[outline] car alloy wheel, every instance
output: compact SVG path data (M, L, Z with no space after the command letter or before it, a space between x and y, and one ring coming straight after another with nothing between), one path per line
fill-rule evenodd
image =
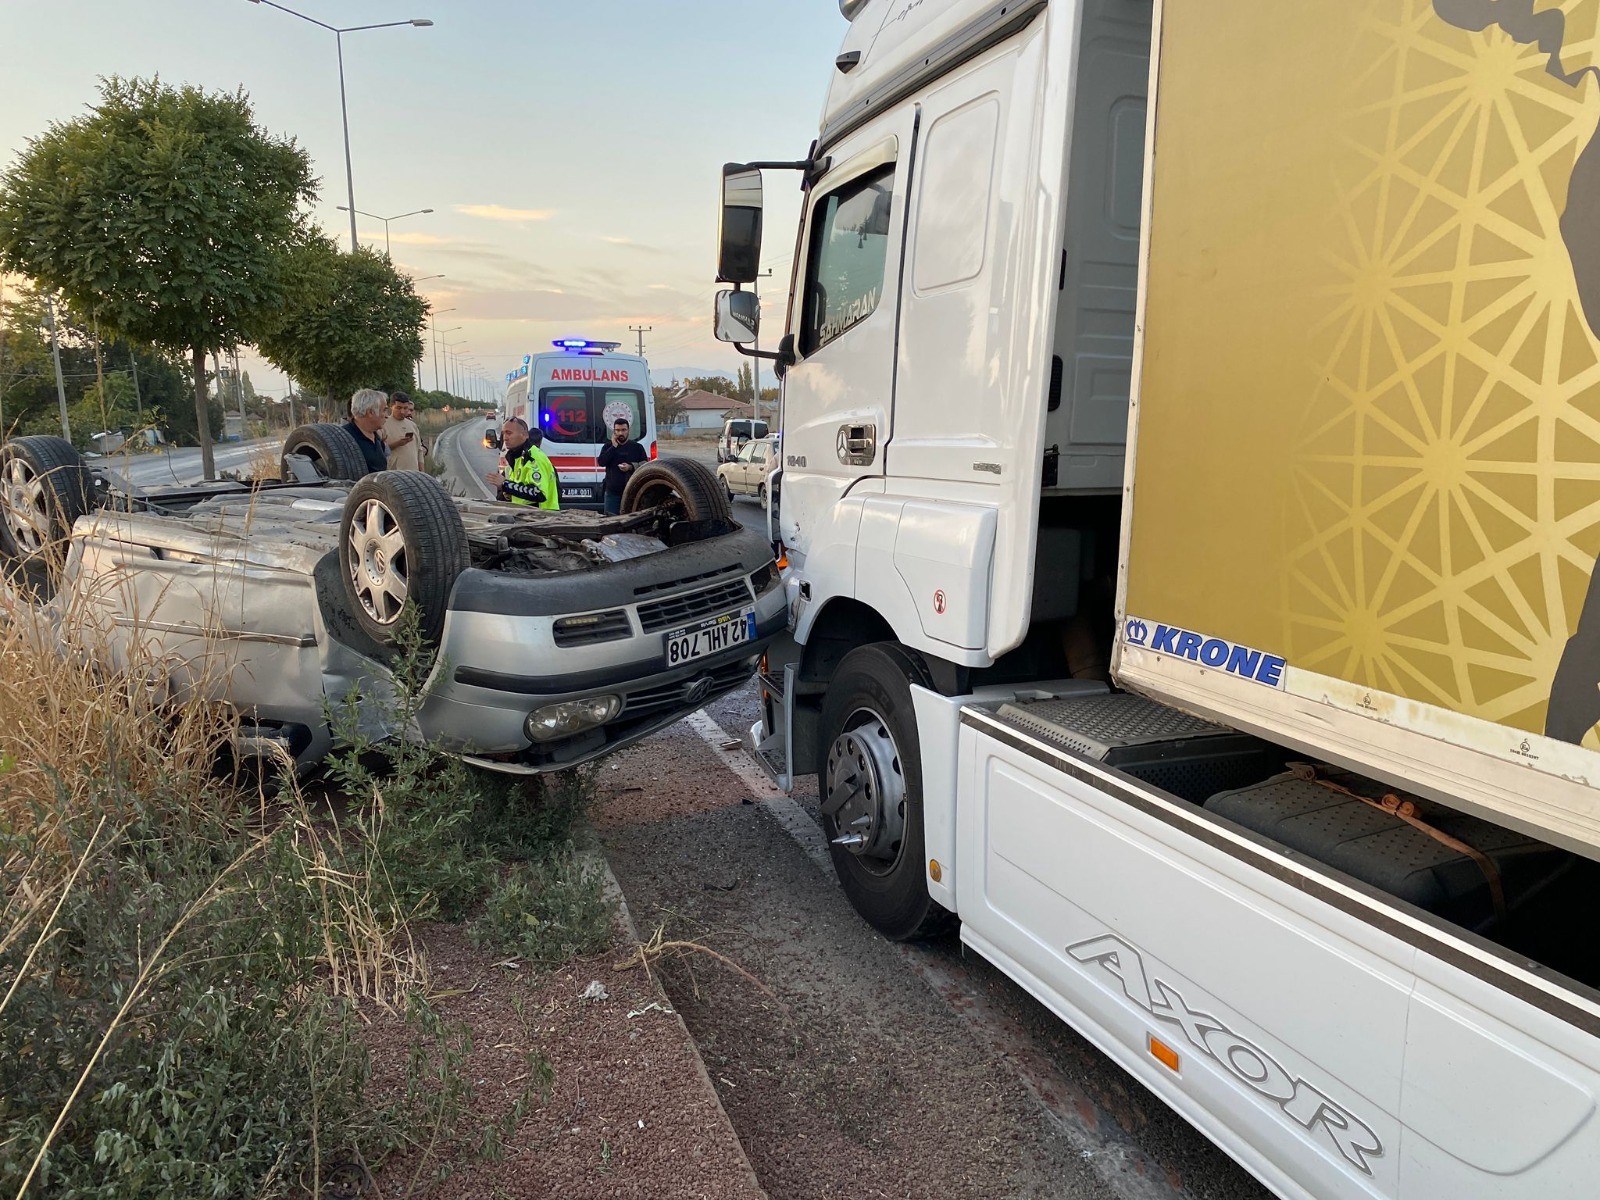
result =
M42 553L49 540L50 523L44 481L22 457L13 457L5 465L4 481L0 489L0 500L3 504L6 526L21 555L26 557Z
M369 618L382 625L390 625L398 620L404 608L409 591L409 575L404 535L395 516L382 500L370 498L361 502L354 515L349 532L349 568L355 594Z

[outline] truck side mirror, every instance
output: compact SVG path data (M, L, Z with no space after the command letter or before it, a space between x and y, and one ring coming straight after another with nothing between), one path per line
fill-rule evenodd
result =
M719 233L718 281L738 284L754 282L757 278L761 246L763 201L761 171L736 163L728 163L723 166L723 196Z
M719 341L747 344L757 340L759 329L759 303L755 292L726 290L717 292L714 325L714 336Z

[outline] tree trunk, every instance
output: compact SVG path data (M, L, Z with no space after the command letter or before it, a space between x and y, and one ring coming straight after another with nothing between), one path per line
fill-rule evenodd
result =
M216 479L214 454L208 414L208 396L206 381L205 351L197 346L192 353L192 362L194 378L194 395L198 437L201 449L204 480Z

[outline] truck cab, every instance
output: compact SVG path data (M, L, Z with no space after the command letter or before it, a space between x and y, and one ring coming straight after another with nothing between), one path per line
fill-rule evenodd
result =
M1588 204L1588 170L1516 180L1537 202L1509 243L1497 224L1508 193L1487 187L1497 141L1486 134L1465 174L1434 141L1372 114L1426 112L1445 130L1453 97L1516 93L1531 71L1556 112L1565 162L1589 160L1559 33L1438 4L1381 31L1350 4L1165 6L1150 0L841 0L848 23L815 142L803 156L728 163L723 171L716 337L773 362L782 382L781 459L766 500L783 552L791 631L767 650L753 748L784 787L811 773L840 886L862 916L891 938L918 939L951 927L1283 1196L1588 1197L1600 1158L1600 954L1592 917L1600 892L1599 631L1593 540L1574 539L1597 452L1555 433L1585 419L1571 373L1600 360L1600 329L1583 319L1593 229L1561 213ZM804 190L785 330L776 351L756 351L763 187L786 177ZM1407 54L1416 35L1450 82L1414 98L1395 72L1346 65ZM1519 284L1493 302L1485 282L1511 260ZM1522 409L1556 421L1542 443Z

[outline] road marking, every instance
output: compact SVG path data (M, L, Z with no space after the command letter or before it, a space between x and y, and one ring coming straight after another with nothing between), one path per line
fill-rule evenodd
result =
M1008 1063L1017 1079L1112 1192L1124 1200L1179 1200L1188 1195L1177 1168L1161 1163L1124 1131L1108 1108L1065 1074L1020 1023L934 954L910 943L888 943L904 961L948 1006L996 1059ZM724 748L731 736L702 708L683 719L721 761L758 798L759 806L793 838L834 886L838 886L825 835L805 809L775 785L748 750Z

